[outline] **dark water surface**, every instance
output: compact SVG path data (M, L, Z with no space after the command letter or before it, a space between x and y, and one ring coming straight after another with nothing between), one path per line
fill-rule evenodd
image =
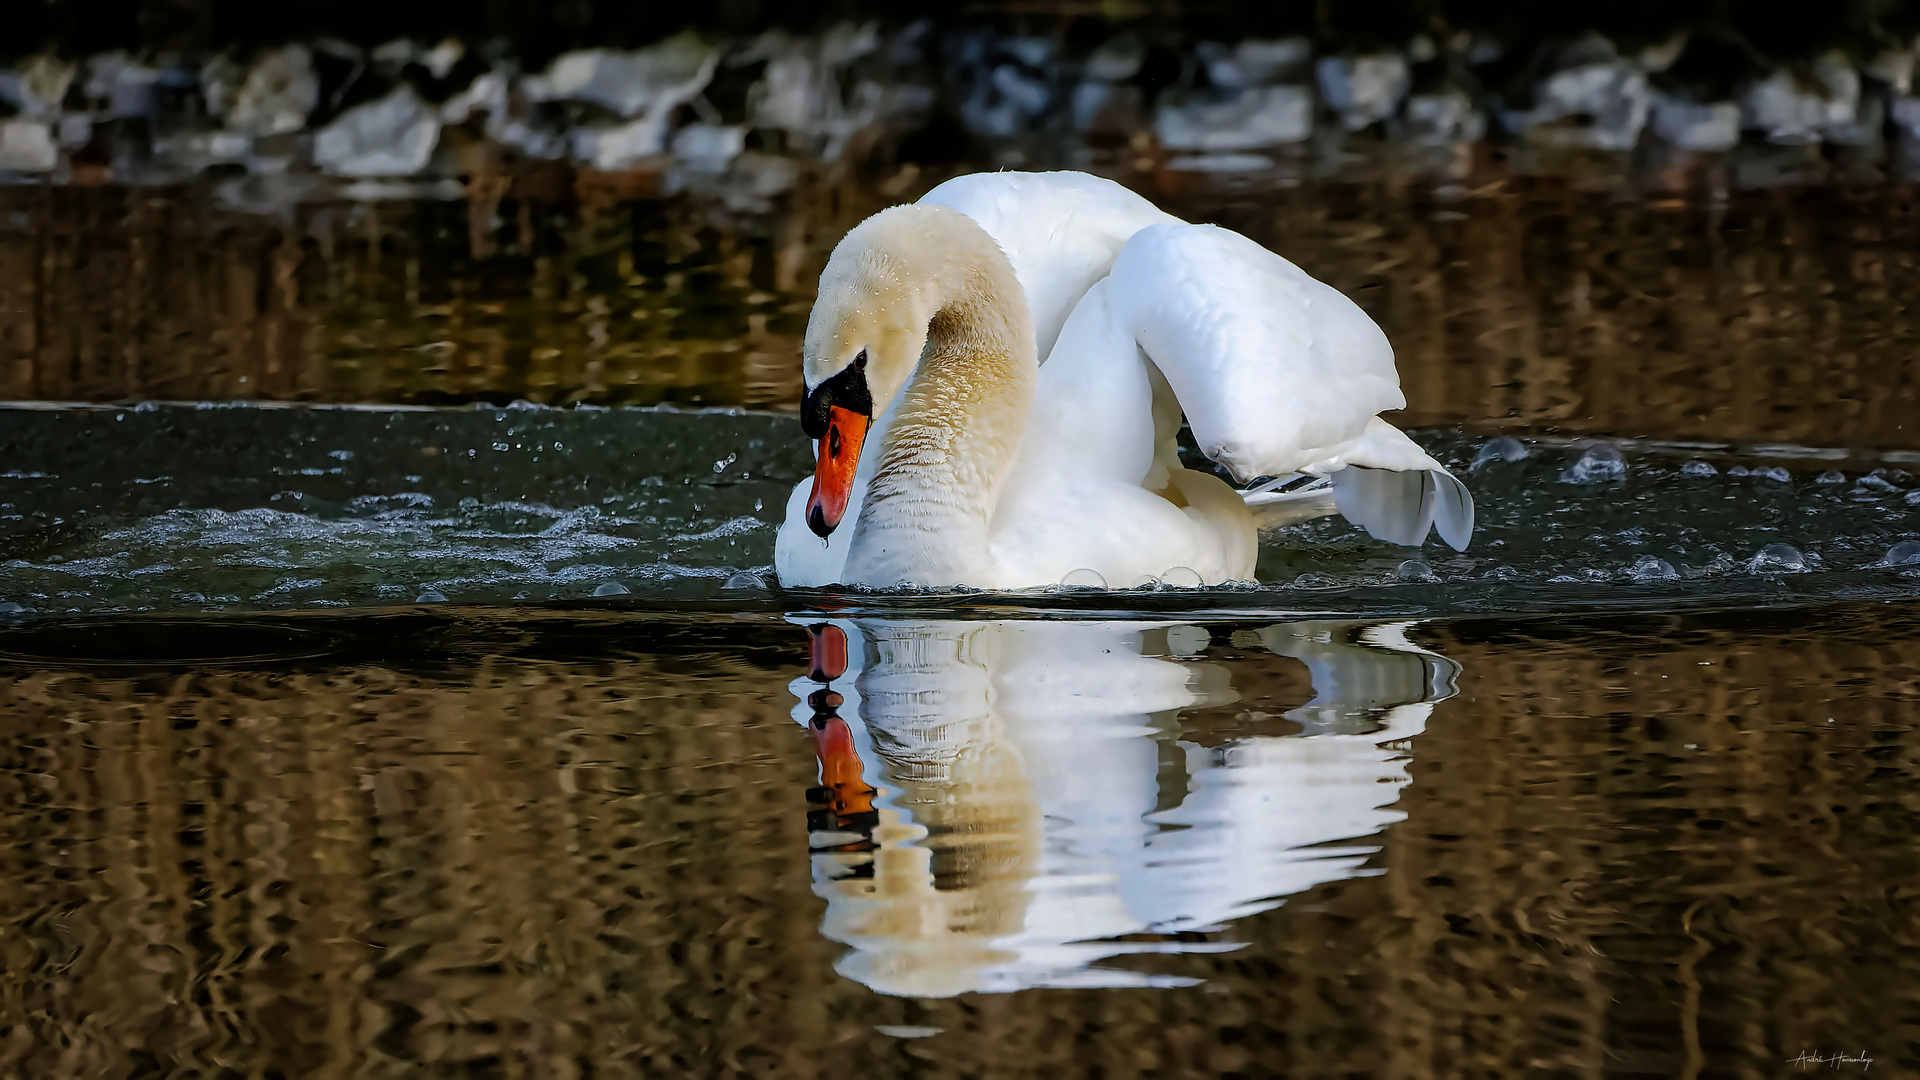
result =
M451 608L389 615L131 616L0 630L0 858L0 1070L11 1076L1742 1076L1784 1075L1800 1053L1865 1054L1872 1077L1920 1071L1920 848L1920 624L1910 603L1729 613L1413 621L848 619L849 668L827 688L807 676L808 618Z
M810 282L834 241L859 218L940 178L809 175L757 210L525 176L465 201L272 200L247 179L201 188L0 187L0 977L0 1077L1774 1076L1809 1068L1920 1076L1920 372L1914 347L1916 202L1905 185L1780 187L1668 198L1477 167L1471 183L1437 191L1393 181L1215 188L1166 173L1133 177L1172 210L1246 231L1357 298L1393 338L1410 408L1393 417L1475 491L1480 527L1468 552L1386 546L1331 518L1268 533L1255 580L1230 587L900 596L781 591L769 565L786 494L811 468L793 408ZM845 638L846 669L812 674L809 642Z

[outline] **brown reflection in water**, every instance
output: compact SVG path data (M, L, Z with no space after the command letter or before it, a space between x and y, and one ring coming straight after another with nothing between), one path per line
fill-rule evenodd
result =
M908 171L877 187L837 173L807 174L765 214L534 172L479 185L468 203L302 203L276 217L226 208L200 189L0 188L0 397L41 399L240 398L434 403L522 397L543 402L686 402L791 407L798 392L798 347L814 275L845 228L885 203L917 194L937 178ZM1501 177L1447 203L1403 181L1319 184L1234 195L1195 193L1164 175L1148 189L1178 213L1244 230L1359 299L1393 337L1411 406L1402 423L1892 448L1920 447L1920 384L1909 316L1920 282L1913 254L1919 205L1906 185L1741 193L1724 206L1623 200L1548 178Z
M1463 666L1459 696L1438 705L1418 740L1374 876L1328 883L1226 930L1245 950L1173 959L1160 969L1206 980L1190 990L1021 992L928 1002L878 996L831 971L842 948L823 937L808 865L804 793L817 779L813 739L788 718L787 680L803 671L797 630L790 669L769 671L718 655L559 660L515 653L424 672L373 662L296 672L216 671L125 677L104 669L17 669L0 688L0 816L8 842L0 885L0 1074L118 1078L183 1067L251 1075L887 1075L909 1065L932 1076L1159 1075L1237 1070L1292 1075L1696 1074L1703 1070L1774 1075L1800 1050L1866 1050L1882 1076L1920 1068L1911 1003L1920 986L1915 907L1920 648L1912 615L1880 611L1713 619L1451 624L1424 639ZM1232 670L1243 709L1291 707L1303 693L1294 660L1217 645L1208 658ZM899 1023L945 1028L943 1036L901 1044L872 1030Z

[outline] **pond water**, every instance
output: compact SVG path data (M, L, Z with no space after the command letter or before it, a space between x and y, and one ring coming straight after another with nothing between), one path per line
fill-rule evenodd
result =
M1913 832L1920 826L1920 630L1912 605L1858 604L1812 610L1445 620L835 618L488 609L225 618L122 616L0 631L0 805L5 807L5 1070L39 1076L554 1076L1781 1075L1801 1053L1868 1055L1873 1076L1920 1069Z
M1672 206L1520 177L1442 196L1386 183L1153 192L1182 214L1243 229L1354 295L1393 336L1411 407L1394 418L1474 489L1480 527L1468 552L1386 546L1331 518L1268 533L1255 580L1227 587L907 594L781 590L769 564L786 493L811 470L793 407L808 281L836 237L868 210L938 178L909 176L886 189L809 179L765 212L522 188L492 203L246 205L215 189L0 188L0 918L0 1073L31 1077L560 1076L1772 1075L1809 1067L1920 1074L1914 830L1920 823L1920 375L1908 313L1920 287L1905 189L1775 191Z

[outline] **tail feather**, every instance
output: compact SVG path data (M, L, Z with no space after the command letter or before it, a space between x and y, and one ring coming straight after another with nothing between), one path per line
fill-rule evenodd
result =
M1436 526L1443 540L1456 550L1464 550L1471 538L1474 517L1472 499L1464 486L1443 468L1398 471L1350 465L1331 474L1335 502L1341 514L1382 541L1405 546L1419 546Z

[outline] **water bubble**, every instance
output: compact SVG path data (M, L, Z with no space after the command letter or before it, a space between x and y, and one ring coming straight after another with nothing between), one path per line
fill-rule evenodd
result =
M1816 478L1816 483L1824 485L1844 483L1846 479L1845 474L1837 470L1828 470L1819 474Z
M1329 575L1311 571L1300 574L1291 583L1294 587L1319 589L1339 586L1342 582Z
M1104 589L1108 586L1103 575L1090 568L1081 568L1068 572L1061 580L1061 585L1071 587Z
M9 601L0 601L0 616L21 614L29 610L17 602Z
M1753 573L1776 572L1803 572L1807 570L1806 559L1799 550L1785 543L1774 543L1763 546L1746 564L1746 569Z
M439 591L429 589L421 592L416 598L415 602L419 604L444 603L448 601L447 596Z
M1682 467L1681 471L1683 475L1698 477L1716 476L1718 470L1708 462L1695 460L1685 463Z
M725 457L714 462L712 468L713 473L720 474L737 461L737 454L730 452Z
M1142 589L1157 590L1162 584L1161 579L1155 575L1148 574L1141 576L1134 581L1130 587L1134 589Z
M1920 489L1909 493L1905 497L1905 501L1910 505L1920 506Z
M748 571L740 571L727 578L723 585L723 589L728 590L757 591L765 591L767 587L765 581L758 575Z
M1726 472L1729 477L1744 477L1750 475L1751 470L1743 465L1735 465Z
M598 597L628 595L631 591L619 582L609 581L597 587L591 595Z
M1789 482L1791 478L1790 474L1784 467L1776 466L1754 468L1750 474L1755 477L1780 482Z
M1492 580L1503 581L1512 580L1518 577L1519 573L1513 566L1501 565L1490 570L1481 575L1483 580Z
M1884 566L1920 565L1920 541L1908 540L1896 543L1889 548L1882 562Z
M1588 448L1578 460L1560 476L1563 482L1582 484L1623 480L1627 471L1627 465L1621 452L1614 444L1600 443Z
M1189 625L1181 625L1168 628L1166 636L1167 644L1170 654L1184 656L1199 655L1210 645L1211 634L1205 628Z
M1162 577L1162 582L1165 587L1174 588L1200 588L1205 584L1201 575L1194 569L1184 566L1176 566L1168 570Z
M1440 580L1430 565L1422 559L1409 559L1399 564L1396 571L1397 579L1404 582L1433 583Z
M1882 475L1869 474L1858 479L1854 491L1869 491L1882 494L1898 492L1900 488L1895 484L1890 482Z
M1519 440L1509 436L1500 436L1490 440L1480 447L1469 467L1473 471L1492 461L1511 462L1519 461L1529 456L1529 451Z
M1680 576L1673 566L1664 560L1654 556L1648 555L1638 559L1629 570L1629 575L1634 581L1644 583L1648 582L1677 580Z

